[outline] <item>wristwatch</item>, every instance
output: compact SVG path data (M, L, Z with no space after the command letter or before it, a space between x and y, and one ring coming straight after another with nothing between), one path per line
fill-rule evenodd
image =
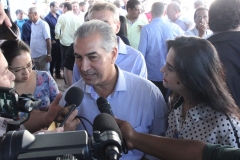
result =
M47 54L48 57L52 56L50 55L52 54Z

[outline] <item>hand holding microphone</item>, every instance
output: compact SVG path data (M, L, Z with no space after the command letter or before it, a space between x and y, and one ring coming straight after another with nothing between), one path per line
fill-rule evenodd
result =
M76 87L71 87L67 92L65 96L65 101L67 102L64 108L62 108L55 119L56 122L60 122L61 123L59 127L63 127L66 122L66 127L65 125L64 130L75 130L76 126L80 123L79 119L75 119L75 118L78 113L78 111L74 109L76 109L76 107L80 105L83 99L84 95L83 91L80 88ZM74 121L75 123L72 122Z

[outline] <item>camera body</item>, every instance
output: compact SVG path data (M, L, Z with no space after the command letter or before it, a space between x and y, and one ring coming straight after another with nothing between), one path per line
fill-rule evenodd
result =
M18 98L18 94L16 93L14 88L10 88L0 87L0 116L2 117L9 118L14 120L18 119L18 110L17 106Z

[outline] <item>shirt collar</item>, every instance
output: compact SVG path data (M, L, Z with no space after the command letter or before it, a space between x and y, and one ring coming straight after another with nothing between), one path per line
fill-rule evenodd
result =
M126 91L127 89L126 83L126 79L125 79L123 71L115 64L116 69L118 70L118 74L117 83L116 83L114 91L106 98L109 99L110 99L110 98L115 96L116 92ZM95 91L93 87L94 86L87 85L86 83L84 90L85 93L89 93L92 97L93 98L96 100L100 97L99 96Z
M196 122L205 118L206 118L212 109L209 107L201 103L200 103L193 108L188 111L187 110L186 119L192 118L191 119L195 122ZM175 110L174 112L178 119L182 119L183 118L182 115L182 105L176 109Z
M127 51L126 46L123 41L122 41L120 37L117 36L118 46L118 54L127 54Z
M39 18L36 22L36 23L33 24L38 25L40 23L41 19L40 16Z
M57 18L55 17L54 17L52 13L50 11L49 13L50 17ZM57 13L55 13L58 19L59 15L58 13Z

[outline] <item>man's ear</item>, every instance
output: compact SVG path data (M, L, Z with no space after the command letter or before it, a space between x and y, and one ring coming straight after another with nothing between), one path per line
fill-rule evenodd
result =
M116 34L120 31L121 23L119 20L118 22L116 22L117 27L116 30Z
M116 60L118 55L118 51L117 47L114 47L112 51L112 62L110 63L114 64Z

